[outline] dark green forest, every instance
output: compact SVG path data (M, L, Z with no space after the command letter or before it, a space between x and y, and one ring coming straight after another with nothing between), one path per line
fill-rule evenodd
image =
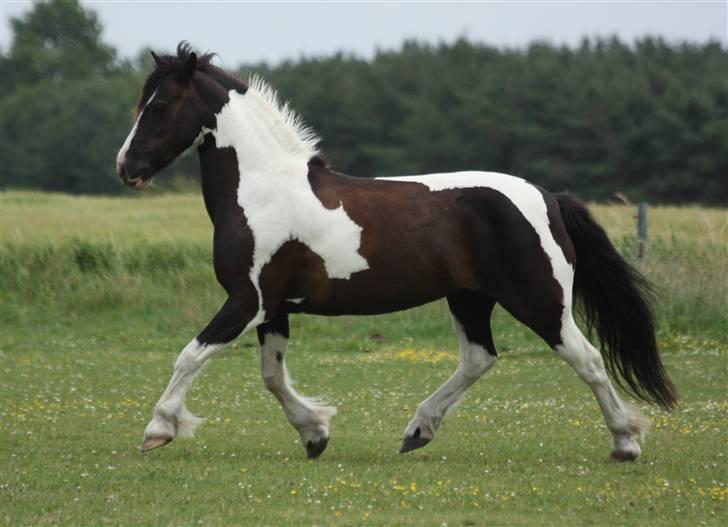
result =
M699 44L677 43L647 36L629 44L615 38L585 40L575 49L536 42L523 49L503 49L463 39L447 44L404 42L399 50L378 51L370 61L343 54L280 63L240 65L239 74L261 73L323 138L322 147L329 164L346 173L366 177L474 169L512 173L554 191L567 190L585 199L607 199L619 192L631 200L647 200L654 203L691 203L728 204L728 50L718 42ZM128 194L114 173L115 155L131 127L133 108L151 62L145 49L134 60L122 59L101 37L102 28L94 12L79 5L76 0L55 0L36 4L28 14L13 20L14 42L0 57L0 185L4 188L27 188L76 193ZM166 178L179 182L197 177L196 159L190 158L168 168ZM205 42L192 42L206 52Z

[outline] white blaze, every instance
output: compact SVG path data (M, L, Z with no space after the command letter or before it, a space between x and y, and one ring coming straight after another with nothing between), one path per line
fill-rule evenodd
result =
M117 171L126 160L126 155L129 149L133 139L136 133L139 123L144 111L149 104L156 95L156 90L151 96L140 113L124 143L123 144L117 155L116 164L117 162Z
M117 167L117 171L121 166L125 162L126 154L130 146L137 129L139 121L141 117L141 112L135 123L126 139L118 153L116 161Z

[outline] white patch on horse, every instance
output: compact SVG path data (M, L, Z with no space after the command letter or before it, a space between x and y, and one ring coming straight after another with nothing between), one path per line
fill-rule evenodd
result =
M217 128L212 131L218 148L233 147L236 153L239 173L238 204L243 210L254 239L253 262L248 276L258 292L259 310L244 331L265 321L262 292L259 284L260 272L284 243L293 240L301 242L323 259L328 278L349 279L353 273L368 269L368 263L359 253L362 228L349 217L342 205L335 209L327 209L316 196L308 181L308 161L317 154L318 137L306 127L289 107L279 103L274 91L259 79L253 79L244 95L231 89L229 100L217 115Z
M200 132L193 141L191 145L185 149L182 153L177 156L177 158L184 158L189 155L192 151L197 149L198 147L202 145L205 139L205 135L211 131L203 126Z
M303 297L299 298L290 298L286 299L286 302L294 303L295 304L300 304L304 302L305 298Z
M532 226L539 237L542 248L551 262L553 276L562 288L563 294L562 329L571 312L573 273L573 266L568 263L562 250L557 243L550 230L546 204L540 191L524 179L500 173L490 172L467 171L463 172L443 173L378 179L421 183L433 191L438 191L454 189L483 187L492 189L502 194L510 200Z
M144 107L137 117L137 119L125 141L119 151L117 155L116 164L117 162L117 171L125 161L126 154L130 147L145 109L155 96L157 92L155 90L146 103Z

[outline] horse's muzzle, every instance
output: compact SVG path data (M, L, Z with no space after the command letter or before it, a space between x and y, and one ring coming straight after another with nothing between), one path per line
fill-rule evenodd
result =
M127 160L117 165L117 172L121 181L125 184L138 190L146 186L151 178L151 171L149 166L147 163L130 160Z

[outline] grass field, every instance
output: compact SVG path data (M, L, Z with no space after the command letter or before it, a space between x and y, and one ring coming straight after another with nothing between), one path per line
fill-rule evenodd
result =
M211 231L200 196L148 196L137 199L84 198L17 192L1 194L0 323L0 525L463 525L722 525L728 523L728 425L726 311L728 263L726 210L652 207L648 256L639 265L661 290L656 307L664 360L682 395L680 407L671 414L642 405L654 424L636 464L608 464L609 436L591 392L536 338L502 311L495 312L494 331L501 358L495 368L477 384L427 448L404 455L397 454L402 433L417 405L452 373L458 361L446 307L441 303L382 317L293 317L289 366L302 394L327 396L338 408L328 449L319 460L309 461L274 397L266 392L259 377L255 336L249 334L211 361L189 396L189 409L208 418L193 440L177 440L165 449L139 454L141 435L181 348L203 327L224 299L210 268ZM633 208L597 206L593 209L628 258L635 254Z

